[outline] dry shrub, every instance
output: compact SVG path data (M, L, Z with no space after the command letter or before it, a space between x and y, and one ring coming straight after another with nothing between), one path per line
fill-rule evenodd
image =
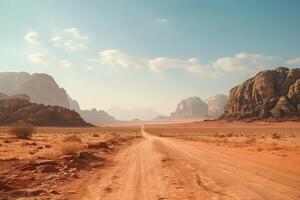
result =
M67 142L74 142L81 143L81 139L76 135L73 135L65 137L66 138L62 141Z
M252 137L251 138L247 138L244 142L246 144L251 145L255 143L256 143L256 138Z
M36 132L36 130L34 126L30 124L23 123L19 123L14 125L9 129L9 134L13 135L20 139L28 139L33 136L31 135Z
M66 155L69 155L74 154L80 150L82 150L84 148L82 144L81 143L81 139L76 135L71 135L64 138L63 143L61 146L61 152Z
M61 147L61 152L66 155L69 155L74 154L79 151L83 149L83 145L77 142L66 142L62 144Z
M275 139L280 139L281 137L281 135L277 133L272 133L272 138Z

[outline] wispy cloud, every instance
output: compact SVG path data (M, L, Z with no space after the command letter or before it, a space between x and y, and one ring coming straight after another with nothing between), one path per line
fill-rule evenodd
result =
M28 44L33 45L39 45L41 44L41 40L38 34L39 33L33 32L29 32L25 35L24 39Z
M36 64L40 64L50 66L60 66L66 68L68 68L72 66L72 65L69 61L65 60L59 60L53 59L42 53L29 53L27 57L29 61L30 61Z
M112 49L113 50L105 50L98 53L100 55L101 59L102 62L110 66L114 66L118 67L127 68L133 67L134 68L140 68L144 66L145 65L145 61L142 59L132 57L125 54L120 51Z
M200 76L206 76L210 77L215 76L219 76L223 74L228 74L246 72L254 72L262 69L270 65L270 61L271 62L277 59L276 57L259 54L251 53L246 53L242 52L232 56L223 57L209 63L204 64L200 62L200 59L196 58L183 59L164 57L158 57L150 59L139 58L130 56L118 50L107 50L99 52L101 62L109 66L119 67L124 68L137 68L146 67L150 69L151 71L161 73L165 71L169 71L175 69L179 69L187 72L188 73Z
M88 47L87 43L88 37L79 31L78 28L72 27L74 28L69 28L64 30L58 34L57 34L50 39L50 41L53 45L53 46L62 48L66 51L78 51L88 49Z
M169 20L165 18L158 18L154 20L158 23L164 24L168 23Z
M300 58L294 58L289 60L288 60L284 63L291 65L295 65L300 66Z

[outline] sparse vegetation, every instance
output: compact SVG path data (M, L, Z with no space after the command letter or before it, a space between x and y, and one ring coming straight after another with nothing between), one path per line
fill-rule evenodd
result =
M9 129L9 132L10 134L15 136L20 139L28 139L33 136L31 135L36 132L36 130L34 126L30 124L23 123L19 123L14 125Z
M76 135L73 135L65 137L64 142L74 142L81 143L82 142L80 138Z
M180 124L158 125L147 125L145 130L149 133L162 137L173 137L185 140L196 141L207 143L214 144L218 146L224 146L238 148L242 148L244 147L250 150L254 150L261 151L266 148L260 148L264 145L271 146L270 150L284 148L283 142L284 144L288 140L284 140L281 138L292 138L294 139L298 137L295 133L295 127L282 128L280 124L269 126L265 126L265 124L253 124L251 125L243 123L227 126L227 124L218 124L214 123L208 124L193 124ZM272 143L275 139L278 144L277 148L273 148Z
M61 152L66 155L70 155L75 153L83 149L83 145L77 142L66 142L62 144L61 147Z
M251 138L247 138L245 141L245 144L250 145L256 142L257 139L253 137L249 137Z
M281 135L277 133L272 133L272 138L275 139L280 139L281 137Z

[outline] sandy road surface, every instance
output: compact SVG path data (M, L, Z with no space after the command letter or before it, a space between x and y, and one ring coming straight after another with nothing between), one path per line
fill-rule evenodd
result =
M142 130L144 139L138 141L126 149L115 156L112 166L107 167L93 177L89 179L81 189L75 199L97 200L104 199L124 200L181 199L241 199L245 200L262 199L278 200L283 199L300 199L300 173L299 166L277 162L275 157L267 160L258 156L244 155L240 153L228 153L204 144L200 146L189 142L168 138L152 136Z

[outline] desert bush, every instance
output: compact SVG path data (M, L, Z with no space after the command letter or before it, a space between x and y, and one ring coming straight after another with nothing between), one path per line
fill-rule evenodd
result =
M63 141L66 142L74 142L81 143L81 139L76 135L73 135L65 137Z
M14 125L9 129L9 134L13 135L20 139L28 139L33 136L31 135L36 132L36 130L34 126L30 124L23 123L19 123Z
M61 147L61 152L66 155L69 155L74 154L79 151L83 149L83 147L80 143L76 142L66 142L62 144Z
M277 133L272 133L272 138L275 139L280 139L281 137L281 135Z
M246 144L251 145L255 143L256 143L256 138L252 137L248 138L243 142Z

